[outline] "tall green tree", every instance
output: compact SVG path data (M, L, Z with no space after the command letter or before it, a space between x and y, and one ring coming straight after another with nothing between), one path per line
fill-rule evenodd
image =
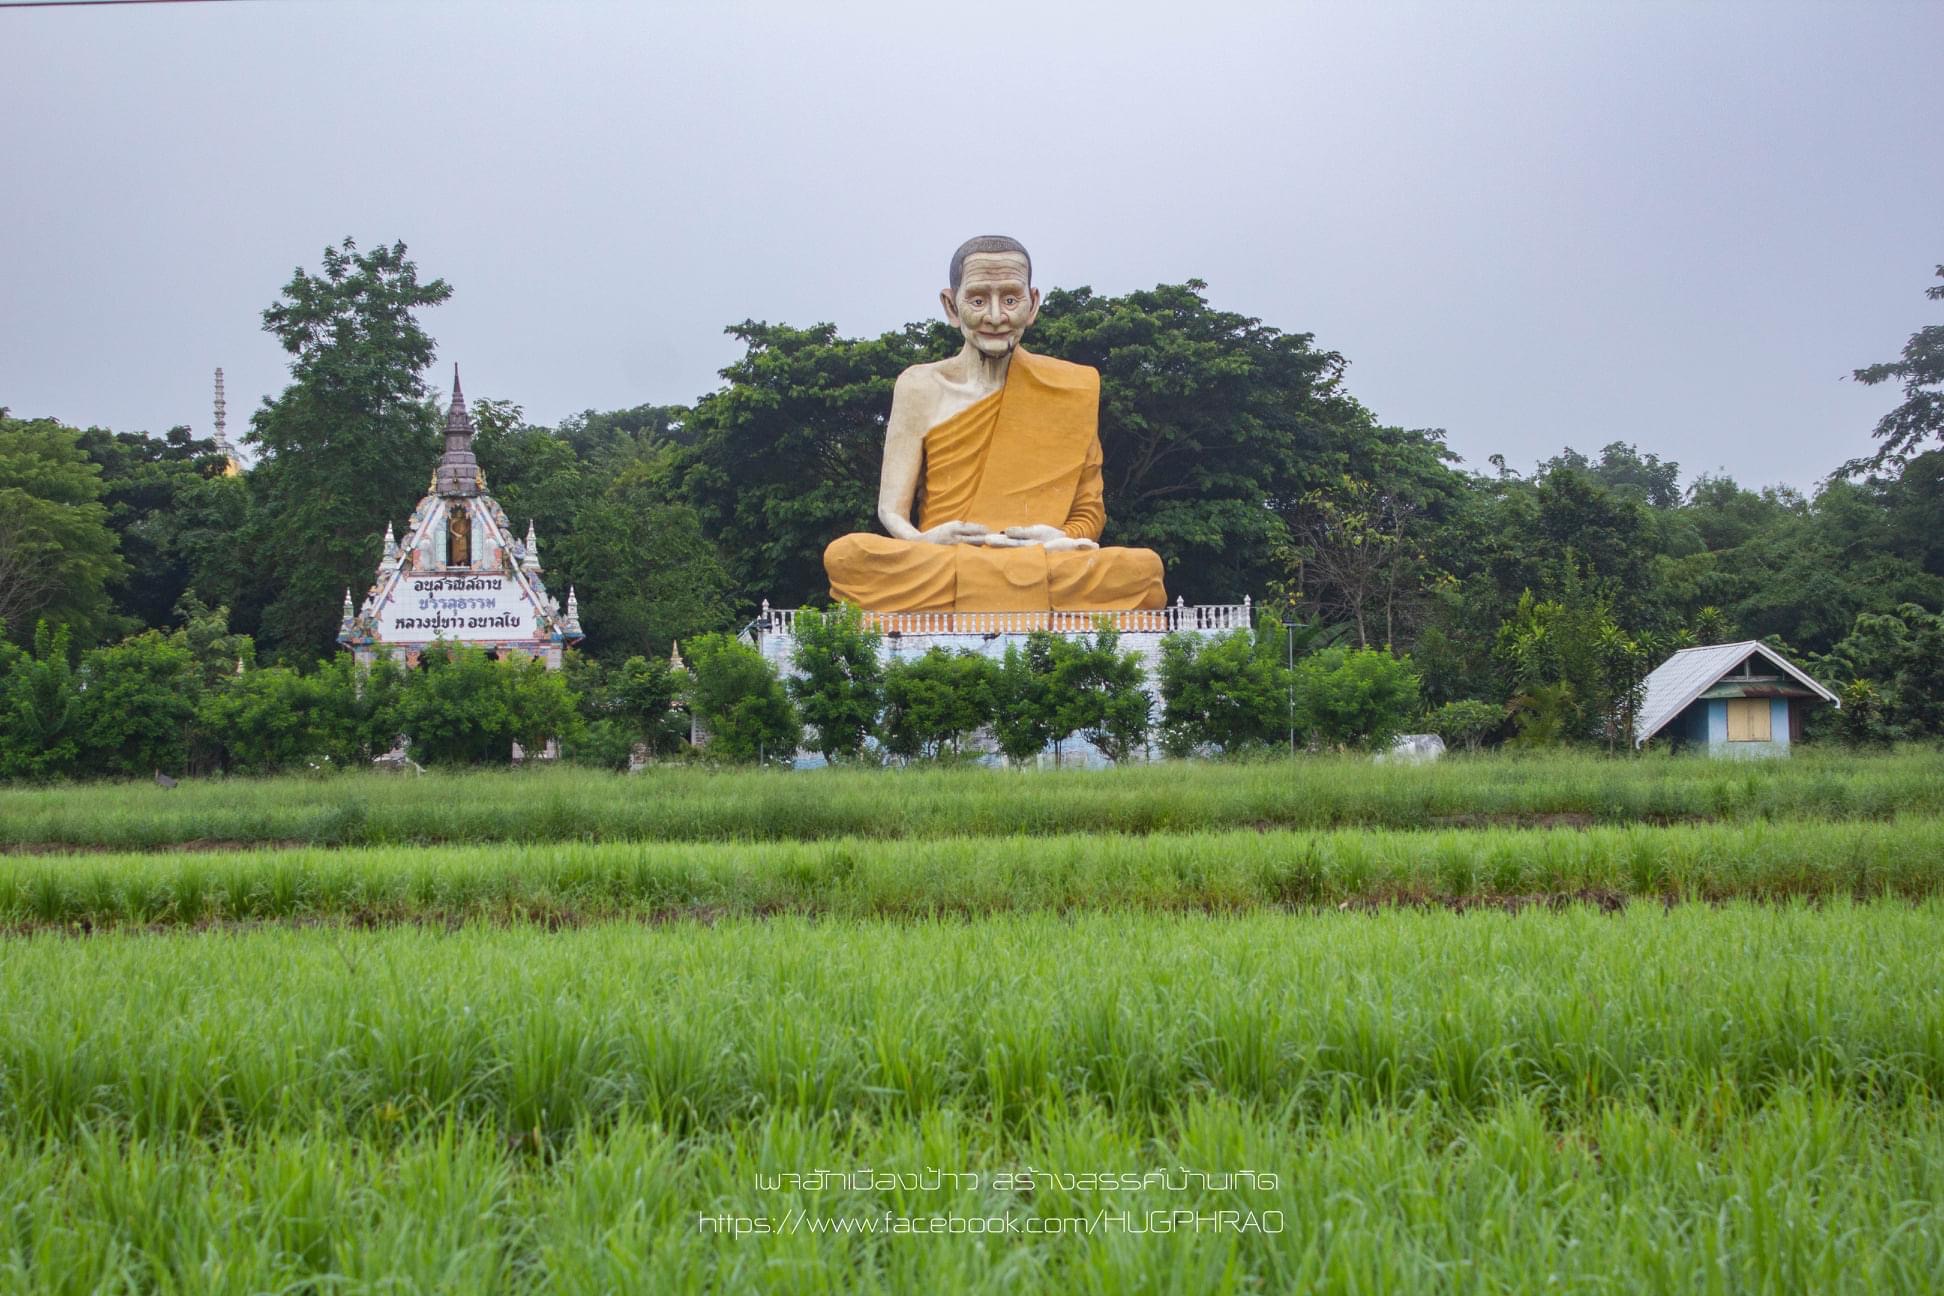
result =
M420 376L433 360L434 343L418 322L418 312L449 299L452 289L440 278L422 283L402 241L361 253L350 238L325 250L319 274L298 267L278 301L263 312L263 325L291 356L292 384L254 413L248 438L264 456L250 477L257 504L248 544L270 592L258 637L283 654L309 659L331 652L344 588L363 589L375 568L386 523L404 517L424 490L438 451L438 413Z
M703 533L699 516L675 482L677 445L667 434L675 412L669 407L645 407L608 413L586 412L553 429L528 425L518 404L490 399L475 403L476 450L488 484L518 533L531 524L541 544L549 587L577 590L589 636L581 649L612 667L633 656L666 657L675 642L732 624L731 580L719 547Z
M114 619L108 590L127 571L108 521L99 465L89 459L78 432L51 419L16 420L0 407L0 636L23 641L40 618L68 628L77 647L89 645L110 628Z
M1280 590L1288 607L1352 627L1358 646L1393 643L1415 630L1434 581L1419 504L1408 496L1347 475L1331 487L1308 492L1286 516L1291 536L1280 552L1291 577Z
M1827 653L1848 634L1860 613L1888 614L1904 603L1944 608L1944 546L1939 546L1934 510L1927 508L1923 472L1933 464L1944 465L1944 454L1931 452L1912 461L1904 472L1915 480L1828 481L1812 497L1781 488L1754 494L1711 481L1706 501L1698 488L1685 512L1693 515L1697 530L1710 537L1710 568L1695 588L1699 601L1716 606L1747 638L1779 637L1802 652Z
M505 510L516 533L523 534L530 522L549 550L558 550L575 533L580 510L589 497L599 493L613 473L586 466L571 443L553 430L527 424L522 407L510 401L488 398L469 402L475 428L473 447L489 491Z
M1583 596L1605 601L1614 619L1632 630L1670 632L1690 619L1701 604L1730 605L1700 532L1685 516L1688 510L1650 508L1648 498L1664 498L1667 465L1649 464L1630 447L1610 447L1598 466L1567 450L1530 481L1510 472L1469 477L1466 490L1425 538L1425 551L1443 571L1426 589L1422 631L1395 643L1420 668L1425 699L1434 705L1464 699L1502 699L1533 684L1528 679L1514 689L1499 649L1502 625L1521 616L1520 600L1527 592L1539 603L1570 603Z
M597 497L585 501L568 535L555 547L541 539L551 587L575 586L591 653L612 661L635 655L666 657L676 642L731 625L732 587L723 552L704 532L697 510L670 490L666 456L626 460Z
M1896 679L1900 717L1909 733L1929 738L1944 737L1944 616L1932 615L1914 629Z
M1557 598L1539 599L1524 591L1512 616L1500 627L1496 651L1505 671L1523 744L1542 745L1557 740L1603 739L1611 750L1630 746L1646 676L1666 656L1624 629L1615 619L1611 599L1581 580L1568 565Z
M1618 616L1632 624L1644 623L1655 542L1654 534L1645 504L1605 487L1588 474L1567 468L1547 473L1537 481L1533 531L1524 539L1533 552L1561 564L1539 587L1553 593L1573 578L1609 593Z
M1873 714L1886 733L1913 738L1944 736L1944 616L1907 602L1886 613L1859 613L1849 633L1828 654L1809 659L1809 672L1825 681L1859 681L1869 685Z
M1853 379L1869 386L1896 380L1901 382L1905 399L1879 421L1873 433L1880 443L1872 454L1846 462L1838 472L1845 475L1880 471L1886 467L1903 467L1933 436L1944 442L1944 323L1920 327L1908 340L1899 359L1854 370ZM1926 298L1944 302L1944 283L1926 288ZM1944 279L1944 265L1936 266L1937 278Z
M1170 588L1202 601L1229 600L1260 589L1277 574L1273 552L1286 533L1273 507L1356 469L1375 425L1343 388L1344 357L1317 347L1311 334L1284 332L1257 319L1211 307L1201 280L1109 297L1085 288L1049 290L1027 346L1101 371L1101 419L1108 543L1153 548L1163 557Z
M1663 460L1655 453L1643 453L1632 443L1616 441L1604 446L1599 460L1595 461L1568 446L1557 456L1541 464L1538 475L1543 476L1556 469L1565 468L1581 473L1615 494L1637 500L1657 509L1677 508L1682 502L1678 462Z
M688 408L681 406L648 404L625 409L602 411L590 409L563 419L554 432L571 446L582 462L592 465L654 451L665 444L689 444Z

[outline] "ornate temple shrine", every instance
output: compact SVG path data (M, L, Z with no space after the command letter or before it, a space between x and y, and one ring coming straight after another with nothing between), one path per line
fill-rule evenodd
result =
M550 669L560 668L564 648L583 639L575 596L570 587L564 610L543 584L537 539L530 520L523 540L516 537L502 507L489 495L472 446L474 430L455 368L452 400L444 430L445 445L428 490L408 519L402 544L388 523L376 579L357 608L347 588L338 640L352 651L360 665L371 665L382 653L415 665L423 651L437 643L465 644L501 654L518 653L542 659Z

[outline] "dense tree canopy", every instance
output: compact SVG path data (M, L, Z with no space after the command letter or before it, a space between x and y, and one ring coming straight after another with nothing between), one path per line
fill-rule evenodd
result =
M86 644L111 626L109 590L126 572L102 497L101 465L89 459L79 433L48 418L26 421L10 418L0 408L0 637L26 641L41 617L69 627L75 638Z
M1311 335L1282 332L1255 319L1214 309L1203 296L1206 284L1194 280L1111 298L1084 289L1050 291L1029 345L1050 355L1094 366L1102 373L1101 432L1105 464L1108 543L1154 548L1164 558L1170 589L1204 602L1231 601L1261 590L1275 572L1273 553L1284 532L1272 509L1355 470L1377 450L1374 423L1342 389L1343 357L1314 347Z
M91 428L81 432L81 445L101 470L109 525L116 535L127 570L109 586L116 615L124 631L163 625L171 618L179 598L193 589L232 602L246 587L247 568L234 541L247 516L247 481L227 474L230 464L211 439L195 438L187 427L178 426L159 437Z
M822 568L822 551L837 535L874 528L877 481L893 380L908 365L944 356L958 340L943 329L915 326L871 340L841 340L829 324L806 329L748 321L727 330L746 347L744 356L722 372L727 385L701 399L685 424L689 443L679 460L684 487L705 532L721 544L743 609L766 597L781 607L822 600L828 588Z

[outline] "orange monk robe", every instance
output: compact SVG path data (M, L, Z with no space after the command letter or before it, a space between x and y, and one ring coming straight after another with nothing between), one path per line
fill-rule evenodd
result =
M1098 540L1104 526L1101 451L1097 426L1100 375L1096 369L1015 350L1002 389L929 429L925 435L919 530L953 519L977 523L995 531L1014 526L1053 524L1070 536ZM1039 545L999 548L965 544L945 546L857 532L837 539L824 552L832 598L873 611L1003 611L1156 609L1166 605L1160 556L1146 549L1109 548L1050 551Z

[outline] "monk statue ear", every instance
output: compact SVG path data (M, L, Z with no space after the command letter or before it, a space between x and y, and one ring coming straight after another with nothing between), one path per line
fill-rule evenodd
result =
M952 290L948 288L940 291L940 299L948 322L954 326L958 326L960 321L956 306L955 296Z

